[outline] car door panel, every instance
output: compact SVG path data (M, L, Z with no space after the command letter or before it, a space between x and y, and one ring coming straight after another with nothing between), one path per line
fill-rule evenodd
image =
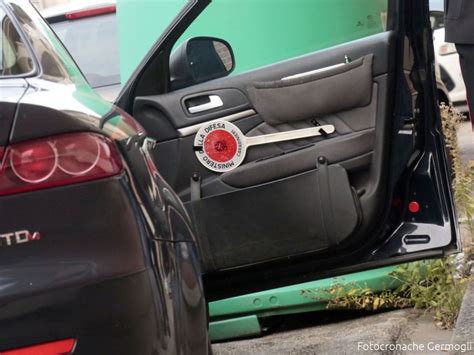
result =
M341 241L355 229L361 216L356 203L357 198L350 186L347 174L344 168L336 164L328 166L324 164L310 171L273 182L189 202L185 204L193 215L201 240L205 243L202 254L206 271L220 270L274 259L324 249ZM222 206L236 207L222 211Z
M291 284L365 268L442 255L459 250L458 234L435 93L427 2L397 1L369 2L375 9L370 18L354 14L354 22L348 21L353 8L345 5L335 12L348 11L341 19L342 37L331 27L315 21L309 13L294 15L296 33L290 36L285 27L269 31L260 23L243 35L240 26L244 16L234 26L214 21L223 4L217 1L197 0L188 4L166 33L158 41L124 88L118 104L137 119L156 142L152 154L160 172L184 202L193 219L201 250L207 298L214 299ZM332 125L336 129L328 135L250 147L243 163L233 170L217 173L204 167L196 157L195 137L201 126L217 119L232 122L248 137L300 130L319 125ZM202 43L206 38L235 46L237 69L258 68L232 75L213 73L221 78L202 82L194 79L185 71L195 64L190 58L175 56L177 46L186 54L184 43ZM313 39L306 28L320 25L320 31L331 30L326 34ZM410 201L419 201L420 213L412 213L408 208ZM182 77L188 87L177 90L175 77ZM270 94L263 101L257 92L262 89ZM189 107L197 105L208 109L190 112ZM176 71L176 63L184 64L184 72ZM238 2L242 11L250 5ZM214 54L202 52L201 59ZM196 98L195 102L185 103L187 98ZM330 43L350 42L330 47ZM372 65L364 65L369 57Z
M276 180L310 170L315 167L316 157L323 156L331 163L337 163L351 171L356 171L368 166L366 159L359 160L357 163L354 159L371 155L373 147L374 138L374 130L369 130L363 132L345 135L337 138L330 139L291 150L282 150L278 153L274 153L267 158L258 159L235 169L229 172L224 173L221 177L222 181L231 186L236 187L247 187Z
M134 115L140 117L148 110L153 109L157 110L163 115L178 129L216 119L252 108L250 104L246 107L241 100L229 110L230 103L219 110L195 115L190 115L182 104L183 99L188 96L211 95L219 95L220 90L231 88L239 91L246 96L248 85L253 82L279 80L283 78L324 68L330 67L336 64L344 63L345 58L354 59L360 58L373 53L372 77L376 77L393 70L393 63L390 59L389 49L397 37L391 32L385 32L327 49L278 63L255 70L224 78L214 80L160 95L140 96L135 98L133 108ZM160 140L159 134L153 138ZM157 116L156 121L161 120Z
M247 98L239 89L218 89L207 92L194 93L190 95L186 95L182 100L182 108L186 116L185 124L187 124L189 119L199 122L205 122L211 120L214 115L218 113L219 116L225 115L229 115L233 113L240 112L250 108L249 100ZM216 96L221 100L222 104L214 109L208 109L201 112L194 113L190 112L192 108L201 105L205 105L211 96ZM174 122L176 127L184 123L177 120L184 119L182 115L170 116L169 117L178 121L178 122Z
M183 98L191 95L208 94L218 93L221 87L232 87L244 92L249 83L256 81L260 81L280 79L284 77L340 63L346 55L355 58L374 53L374 61L372 70L375 83L385 82L388 78L380 74L388 73L391 69L388 58L389 42L394 40L394 34L387 32L291 60L276 64L254 71L193 86L189 88L171 92L166 94L141 97L136 97L133 113L150 135L158 141L157 151L161 150L159 146L167 146L164 150L169 153L169 145L175 145L176 150L173 155L174 159L173 166L178 162L183 162L183 170L169 166L158 153L156 157L165 167L162 171L165 176L177 176L178 169L184 177L185 183L171 179L170 183L177 190L181 197L186 197L185 192L190 174L196 172L201 175L203 181L216 175L200 165L191 152L194 136L202 122L214 119L226 119L233 117L238 120L231 119L243 132L249 135L255 135L258 131L271 130L281 131L306 127L310 124L311 118L303 122L297 122L291 126L280 125L274 126L265 126L264 121L252 108L240 109L235 113L223 112L217 110L191 118L186 114L182 105ZM363 108L356 108L347 112L338 112L335 118L326 117L327 121L336 125L340 122L339 129L335 136L341 134L348 133L347 125L355 131L373 128L375 121L375 115L366 111L376 108L376 101L372 100L371 104ZM309 140L303 140L253 148L249 150L246 162L260 159L273 154L278 154L278 147L291 147L304 145ZM170 142L173 138L179 139L179 146ZM314 142L322 139L315 137ZM352 158L348 156L343 160Z
M274 81L251 82L247 89L253 106L267 124L274 126L282 124L303 121L311 117L322 117L330 114L365 106L371 102L372 72L373 55L369 54L354 61L342 64L335 64L336 67L308 75L300 74Z
M275 161L275 164L288 166L294 164L308 167L307 157L312 157L318 153L327 157L330 162L341 162L364 154L372 151L375 137L375 120L377 116L378 90L378 85L374 82L371 95L372 100L366 106L319 117L315 119L303 120L290 123L273 125L263 122L248 132L246 136L253 136L306 128L314 126L315 121L321 125L332 124L337 131L327 137L320 136L309 139L303 139L268 145L257 146L248 152L245 162L255 162L269 165L266 157L270 157L285 154L281 159L281 164ZM240 175L242 170L247 170L243 166L223 174L223 180L230 182L229 176ZM297 151L295 159L289 154L300 147L307 147L307 150ZM290 160L298 161L292 163Z
M380 197L376 193L367 198L363 195L382 191L375 186L381 181L381 168L383 152L379 152L377 162L374 153L377 139L381 139L388 116L386 109L390 95L387 88L392 68L388 52L393 46L394 34L387 32L245 73L211 81L161 95L135 98L134 115L157 141L153 154L163 176L184 201L193 218L199 237L204 270L208 272L238 267L311 252L316 252L339 245L360 230L368 229L371 220L365 218L379 208ZM193 150L195 134L202 123L216 119L230 120L248 136L282 132L328 124L334 125L335 132L329 135L252 147L242 165L231 171L220 174L208 170L197 161ZM190 114L186 100L204 98L217 94L222 100L223 106L202 113ZM175 129L176 137L166 137L157 132L154 120L164 120ZM193 189L199 191L198 197L192 193ZM320 156L326 163L317 163Z

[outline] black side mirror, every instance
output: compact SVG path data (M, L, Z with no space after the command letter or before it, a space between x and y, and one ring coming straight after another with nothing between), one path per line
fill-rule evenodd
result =
M232 72L235 66L234 55L231 47L229 43L221 39L209 37L194 37L187 40L179 46L171 56L170 61L170 66L171 86L173 90L185 87L218 78L226 76Z

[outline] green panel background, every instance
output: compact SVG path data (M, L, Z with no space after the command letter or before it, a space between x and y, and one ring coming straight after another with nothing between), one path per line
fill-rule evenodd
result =
M185 33L177 44L192 36L213 36L227 40L234 50L236 59L236 73L248 70L331 46L367 36L383 31L382 19L386 11L387 0L214 0ZM119 39L120 45L122 82L125 82L156 39L186 2L182 0L118 0Z
M187 2L186 0L117 0L117 13L120 57L121 79L122 85L126 82L132 73L161 34Z

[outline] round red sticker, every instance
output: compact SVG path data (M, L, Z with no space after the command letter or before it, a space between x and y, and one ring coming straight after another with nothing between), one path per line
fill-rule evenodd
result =
M240 130L230 122L217 120L206 123L202 126L197 133L194 142L196 157L204 166L210 170L218 172L225 172L234 169L241 164L245 156L245 146L244 148L245 137Z
M236 140L232 134L225 130L219 129L211 132L206 136L203 147L206 154L212 159L216 161L221 163L229 161L234 157L237 151L237 144Z

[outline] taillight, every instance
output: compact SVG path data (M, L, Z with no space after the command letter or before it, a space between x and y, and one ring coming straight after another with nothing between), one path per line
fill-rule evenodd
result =
M62 340L36 345L10 350L0 352L0 355L63 355L72 354L76 343L76 339L64 339Z
M119 174L124 170L120 154L112 141L101 135L90 133L74 133L14 144L5 149L0 167L0 195L5 195L92 180L103 178Z

